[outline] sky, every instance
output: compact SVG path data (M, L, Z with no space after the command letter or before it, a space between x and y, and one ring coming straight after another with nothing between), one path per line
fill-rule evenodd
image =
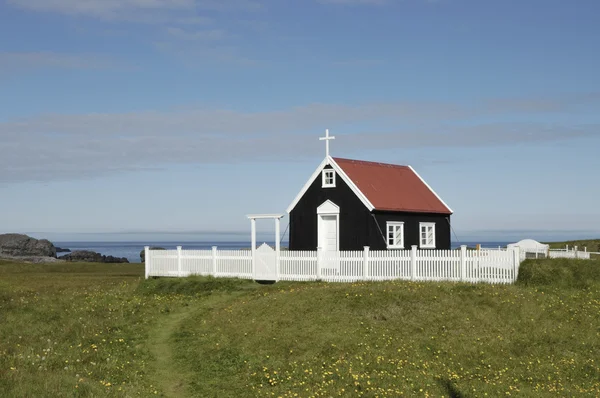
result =
M600 23L600 2L592 0L305 0L0 0L0 233L17 232L55 240L250 239L249 213L283 213L326 154L324 144L317 139L330 129L332 156L412 165L453 210L454 241L585 238L600 237L600 156ZM272 220L257 223L260 234L268 237L274 229Z

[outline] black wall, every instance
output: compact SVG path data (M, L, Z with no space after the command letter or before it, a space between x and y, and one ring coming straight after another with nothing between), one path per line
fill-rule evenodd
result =
M336 174L336 188L322 188L322 179L320 173L291 212L290 217L289 245L291 250L316 250L318 244L317 225L317 208L328 199L340 207L339 224L339 246L340 250L361 250L369 244L371 236L377 236L383 242L369 211L341 178Z
M410 249L412 245L420 246L420 222L435 222L435 227L436 249L441 250L449 250L451 247L450 215L444 215L438 214L398 212L384 212L375 210L374 214L383 232L386 233L386 222L391 221L395 221L404 222L404 249ZM373 250L381 250L385 249L385 245L383 246L372 247Z
M446 215L375 211L372 215L365 206L344 181L336 174L336 188L322 188L321 173L317 177L291 212L290 217L289 246L290 250L316 250L318 243L317 218L317 209L325 200L330 200L340 207L339 224L339 250L363 250L363 246L369 246L373 250L386 250L386 243L385 238L387 221L404 221L404 239L405 249L410 249L411 245L419 245L419 222L436 222L436 249L450 249L450 217Z

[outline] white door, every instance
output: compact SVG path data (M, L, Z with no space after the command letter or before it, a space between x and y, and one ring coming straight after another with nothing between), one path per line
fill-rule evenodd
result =
M338 245L338 238L337 234L338 230L337 223L337 216L333 215L322 215L321 228L318 234L323 234L320 238L321 246L323 251L337 251Z

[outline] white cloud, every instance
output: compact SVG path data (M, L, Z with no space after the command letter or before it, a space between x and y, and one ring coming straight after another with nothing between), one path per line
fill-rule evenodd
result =
M480 147L529 143L535 144L600 136L600 125L587 126L531 123L505 123L471 124L467 127L457 125L453 120L470 120L474 117L489 114L485 107L478 109L465 109L446 104L383 103L359 105L314 104L277 111L248 113L225 109L196 109L123 113L119 114L44 115L0 124L0 182L85 178L102 174L138 170L163 168L174 164L209 164L225 162L243 162L294 159L318 155L322 149L316 137L326 128L331 128L338 137L335 145L341 150L367 150L428 147ZM364 127L351 131L347 130L359 125Z
M160 16L167 12L186 14L196 11L204 11L208 10L221 11L253 10L260 8L260 4L252 0L7 0L8 4L24 9L42 12L50 12L74 16L81 16L97 18L107 20L144 20L151 16ZM184 16L190 18L189 14Z
M116 22L125 26L129 23L139 23L150 24L150 32L144 39L169 56L173 56L187 64L195 66L204 62L233 63L248 65L257 63L246 55L234 44L237 38L257 29L259 21L253 19L256 10L261 9L261 4L254 0L7 0L12 6L32 11L59 14L75 18L94 18L105 22L104 27ZM27 54L5 54L4 58L11 60L0 65L0 70L10 67L15 71L19 70L12 65L36 64L35 56L39 58L39 67L53 66L67 68L99 67L110 62L90 55L71 55L35 52ZM248 21L248 14L253 16ZM100 31L107 32L103 27Z

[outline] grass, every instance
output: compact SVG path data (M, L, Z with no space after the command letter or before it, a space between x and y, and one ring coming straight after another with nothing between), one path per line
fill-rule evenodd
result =
M136 293L144 270L140 264L21 264L0 260L0 397L114 396L148 396L158 392L156 381L152 379L154 360L147 344L149 333L156 318L189 301L188 297L174 294L164 295L141 295Z
M600 261L555 260L529 260L522 264L518 284L506 286L399 282L339 284L329 283L281 283L263 286L249 281L195 277L178 279L160 278L143 281L141 264L24 264L0 262L0 397L110 396L243 397L277 396L320 397L450 396L457 397L500 396L600 396Z
M564 249L568 245L571 249L575 246L577 246L579 250L583 250L584 246L590 252L600 252L600 239L589 239L585 240L578 240L559 242L545 242L549 244L551 249Z

